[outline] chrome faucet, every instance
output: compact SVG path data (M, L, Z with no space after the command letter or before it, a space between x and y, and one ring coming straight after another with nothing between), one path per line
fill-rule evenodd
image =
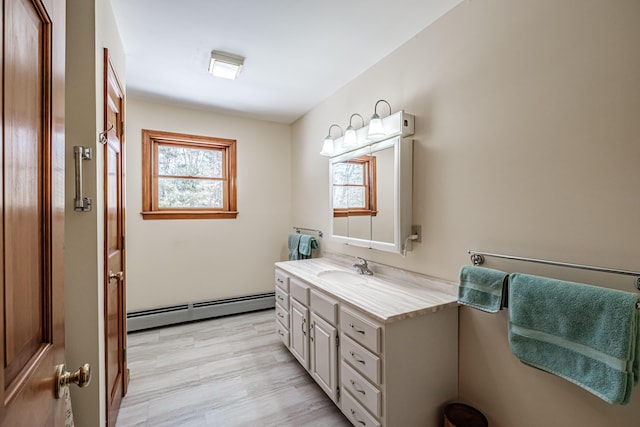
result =
M365 275L373 275L373 271L370 270L368 266L367 262L364 258L358 257L356 257L356 258L358 262L354 263L353 265L356 269L358 273L358 274Z

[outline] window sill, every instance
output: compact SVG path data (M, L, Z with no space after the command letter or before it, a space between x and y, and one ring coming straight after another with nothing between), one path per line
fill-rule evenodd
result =
M141 214L144 220L161 220L184 219L233 219L237 217L238 213L237 211L180 211L164 210L162 211L143 211Z
M361 216L377 216L377 210L369 211L371 210L347 210L335 211L334 209L334 218L346 217Z

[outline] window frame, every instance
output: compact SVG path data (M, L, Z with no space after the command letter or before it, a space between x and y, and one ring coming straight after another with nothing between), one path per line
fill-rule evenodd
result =
M162 131L142 129L142 210L141 214L144 219L232 219L237 217L236 158L236 140ZM180 147L214 149L222 151L223 159L223 208L158 208L158 173L157 148L161 145L170 145Z
M353 216L377 216L377 211L376 160L375 156L365 155L359 157L353 158L340 163L364 164L363 185L345 185L332 183L333 189L336 187L352 187L350 186L364 187L365 191L365 207L361 208L333 208L333 218Z

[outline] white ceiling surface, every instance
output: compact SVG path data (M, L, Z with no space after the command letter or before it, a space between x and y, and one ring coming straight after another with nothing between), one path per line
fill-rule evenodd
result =
M128 93L158 100L276 122L291 123L383 58L463 0L144 0L111 0L126 53L126 80ZM212 77L207 71L211 50L223 51L246 57L240 77L234 81Z

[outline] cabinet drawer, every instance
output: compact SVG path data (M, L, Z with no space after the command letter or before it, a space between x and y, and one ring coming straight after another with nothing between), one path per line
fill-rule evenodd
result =
M338 302L314 290L310 290L310 306L312 310L322 317L332 325L336 325L337 321L338 307Z
M380 352L380 331L380 327L371 321L355 313L345 309L341 309L341 319L340 323L342 331L364 346L375 352Z
M286 292L290 291L289 290L289 276L285 273L279 270L275 270L275 278L276 286L281 288L282 289Z
M280 304L283 309L288 312L289 308L289 300L288 295L285 291L278 287L276 287L275 290L275 299L277 304Z
M381 391L353 369L350 365L343 361L341 364L341 368L342 388L347 390L367 409L374 415L379 417L382 413L382 395Z
M290 278L289 285L289 294L294 298L304 305L308 307L309 305L309 293L310 289L308 285L303 282L299 280L294 278Z
M379 427L382 425L372 416L352 397L348 391L347 391L342 394L342 399L341 410L354 426L375 427Z
M284 344L288 347L290 346L289 337L289 333L288 329L284 327L282 323L280 321L276 320L276 331L278 335L281 339Z
M278 303L276 303L275 307L276 319L280 322L282 323L285 328L289 329L289 314L288 310L286 310Z
M343 333L341 336L341 340L340 345L342 358L347 361L358 371L377 385L380 384L381 372L381 362L380 358L355 342Z

